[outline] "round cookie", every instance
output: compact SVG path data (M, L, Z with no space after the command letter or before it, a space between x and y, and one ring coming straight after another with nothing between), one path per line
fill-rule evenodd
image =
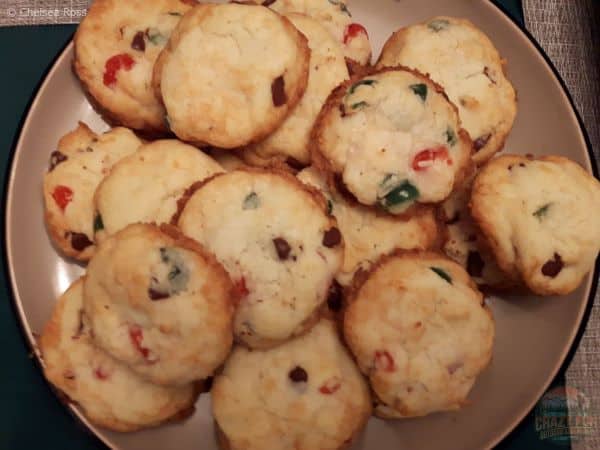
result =
M162 99L167 111L170 128L182 140L224 148L235 148L262 140L277 128L299 101L305 91L308 79L310 52L306 38L285 18L262 6L236 3L232 4L201 4L193 8L180 22L155 65L153 82L155 91Z
M155 385L144 380L94 345L86 319L83 313L83 279L79 279L60 297L39 341L45 376L53 385L67 396L70 401L77 404L87 418L96 425L116 431L127 432L158 425L166 421L182 419L193 412L198 391L194 385L190 384L174 387L164 387Z
M466 132L462 130L456 109L447 99L441 88L423 75L406 69L382 69L345 83L333 91L322 110L314 128L312 153L313 161L320 169L335 175L346 188L361 204L377 206L392 214L402 214L417 204L442 202L463 178L470 163L471 143Z
M97 216L101 218L102 226L98 228L96 235L99 242L130 224L141 222L168 223L177 210L177 201L191 184L223 171L222 167L210 157L196 148L176 140L160 140L142 146L135 154L123 159L113 167L110 173L102 182L97 189L94 200Z
M180 385L212 376L228 355L233 341L232 324L234 297L231 281L222 266L196 242L183 236L173 227L165 225L160 228L146 224L134 224L113 235L99 246L96 254L90 261L84 286L84 306L97 344L115 358L126 364L136 373L155 383L163 385Z
M397 418L423 416L430 413L458 409L466 403L466 398L479 373L487 366L491 358L494 335L494 323L490 312L483 302L483 297L465 271L456 263L438 254L425 252L403 252L383 258L371 272L356 279L345 314L343 326L345 338L363 373L368 376L377 402L374 414L386 418Z
M442 211L446 227L443 248L445 254L461 265L478 285L483 287L503 290L514 287L515 283L501 271L489 249L481 237L481 233L470 214L469 205L471 190L472 177L469 177L469 181L466 186L454 192L442 205Z
M167 42L172 31L182 17L196 1L191 0L95 0L79 27L74 39L75 49L74 69L84 87L108 118L116 123L155 134L167 131L165 123L165 112L159 100L155 97L151 82L154 63Z
M55 151L51 153L49 171L44 175L43 190L46 222L49 233L56 246L66 255L82 261L89 260L95 249L94 231L99 224L94 215L93 199L96 188L114 164L122 158L134 152L143 143L130 130L123 128L115 128L101 135L97 135L81 121L77 128L61 138Z
M327 214L325 200L319 193L304 185L293 176L283 172L246 169L215 176L182 201L183 208L177 222L182 232L208 248L226 268L242 297L238 305L234 321L234 333L237 340L253 348L269 348L304 332L315 323L320 305L326 300L329 287L342 263L343 255L343 241L335 219Z
M310 167L300 172L297 176L302 182L318 189L327 199L328 207L338 223L344 239L344 259L342 267L336 276L336 280L343 286L349 286L355 273L359 271L367 271L381 256L389 253L396 249L427 249L432 247L438 239L438 226L433 208L426 208L407 218L398 217L379 212L349 200L336 190L329 187L324 178L315 168Z
M345 57L349 60L363 66L369 65L371 58L371 47L367 31L363 26L358 23L354 22L345 0L267 0L262 3L281 14L297 13L304 14L319 21L342 47Z
M211 394L213 411L219 433L221 448L231 450L308 450L325 449L336 450L348 447L365 425L371 413L371 400L368 388L359 371L338 337L334 323L323 319L308 333L276 348L264 351L251 351L238 346L227 361L222 374L215 378Z
M600 247L600 183L580 166L566 158L558 156L547 156L536 158L517 155L505 155L492 160L483 168L474 181L471 200L471 211L501 269L516 279L520 279L534 292L541 295L568 294L577 288L587 273L592 269Z
M307 38L311 52L309 77L306 91L304 95L285 121L276 131L264 140L245 150L241 155L250 163L263 166L271 163L273 157L284 161L289 157L295 164L307 166L310 162L309 145L310 133L315 120L328 96L334 88L349 77L344 58L341 48L324 27L317 21L301 14L293 13L286 16Z
M517 112L516 93L505 73L505 63L488 37L468 20L450 17L436 17L428 21L403 28L393 34L385 44L376 67L403 65L427 74L443 87L451 101L458 107L460 118L474 142L474 151L473 160L478 164L482 164L502 148L505 140L511 129Z

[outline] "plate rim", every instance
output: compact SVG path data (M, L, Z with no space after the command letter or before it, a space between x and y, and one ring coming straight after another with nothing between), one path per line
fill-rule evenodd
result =
M9 206L12 206L12 193L16 176L15 162L22 149L24 136L23 132L28 126L31 120L31 113L40 101L41 95L48 87L50 77L58 70L58 66L73 48L73 34L45 69L26 106L19 122L8 154L1 206L4 213L0 226L4 241L2 248L2 270L7 281L6 285L12 310L17 319L20 334L26 346L34 356L35 369L40 371L44 382L51 391L61 407L66 406L78 425L83 425L84 432L96 439L98 443L109 449L113 449L108 440L98 433L81 412L70 403L65 405L57 391L43 375L43 363L36 339L27 322L24 310L17 289L8 241L12 228L9 221ZM578 325L570 337L570 341L560 355L559 362L544 382L530 404L526 405L521 415L515 417L511 424L494 438L489 440L487 448L493 448L501 442L511 433L521 426L541 397L555 379L558 373L564 370L572 361L587 327L600 279L600 255L595 262L587 297ZM525 25L520 23L501 5L492 0L486 0L512 28L525 37L525 41L541 56L547 68L558 83L575 117L579 129L584 139L587 156L593 176L599 179L599 168L587 130L570 92L563 78L550 58Z

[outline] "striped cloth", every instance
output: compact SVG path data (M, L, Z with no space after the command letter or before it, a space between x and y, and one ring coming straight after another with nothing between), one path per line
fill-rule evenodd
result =
M583 119L591 141L597 166L600 164L600 2L596 0L524 0L523 5L526 26L545 50L561 74ZM572 445L573 450L600 450L600 293L597 293L587 328L577 351L566 373L566 384L582 392L589 401L589 415L587 419L593 426L593 431L586 430L584 439L580 441L573 440ZM571 429L576 426L574 422L581 418L571 415Z

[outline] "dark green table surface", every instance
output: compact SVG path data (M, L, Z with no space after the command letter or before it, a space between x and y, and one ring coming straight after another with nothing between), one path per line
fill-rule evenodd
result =
M48 388L35 362L30 356L12 306L5 270L0 275L0 347L4 352L0 373L0 450L13 450L46 448L67 450L102 449L102 445L73 419ZM3 102L0 112L0 172L2 183L1 190L3 199L11 154L22 122L32 97L54 59L70 39L75 30L74 26L0 28L0 54L3 60L0 75ZM542 443L537 437L531 415L498 447L505 450L511 449L556 449L554 445ZM504 0L500 2L518 22L523 23L522 14L519 0ZM560 375L554 384L564 384ZM2 236L4 236L4 223L2 223Z

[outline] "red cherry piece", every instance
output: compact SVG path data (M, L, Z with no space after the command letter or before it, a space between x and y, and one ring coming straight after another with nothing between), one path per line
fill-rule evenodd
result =
M389 352L385 351L376 351L375 356L375 366L376 370L379 370L389 372L393 372L395 369L395 364L393 359Z
M246 297L250 292L247 287L246 284L245 277L242 276L235 284L234 289L241 299L242 298Z
M95 369L94 373L95 377L99 379L100 380L104 380L108 379L109 375L108 372L104 371L102 367L99 367Z
M69 187L61 185L55 186L52 196L56 203L63 212L68 204L72 201L73 197L73 191Z
M321 393L326 395L330 395L336 392L341 386L341 380L337 377L333 377L324 382L326 383L324 383L319 389Z
M421 171L426 170L430 167L437 161L445 161L449 165L453 164L449 156L447 148L442 146L432 149L426 149L419 152L414 158L412 164L412 168L416 171Z
M108 59L105 64L105 69L103 77L103 81L106 86L111 87L116 84L118 71L122 69L128 71L134 66L135 62L133 58L126 53L115 55Z
M134 346L142 355L146 360L150 353L148 349L142 346L143 334L142 329L138 326L130 326L129 330L129 334L131 341Z
M351 40L360 34L365 34L368 39L368 34L366 29L361 25L357 23L351 23L345 28L343 40L344 44L347 44Z

